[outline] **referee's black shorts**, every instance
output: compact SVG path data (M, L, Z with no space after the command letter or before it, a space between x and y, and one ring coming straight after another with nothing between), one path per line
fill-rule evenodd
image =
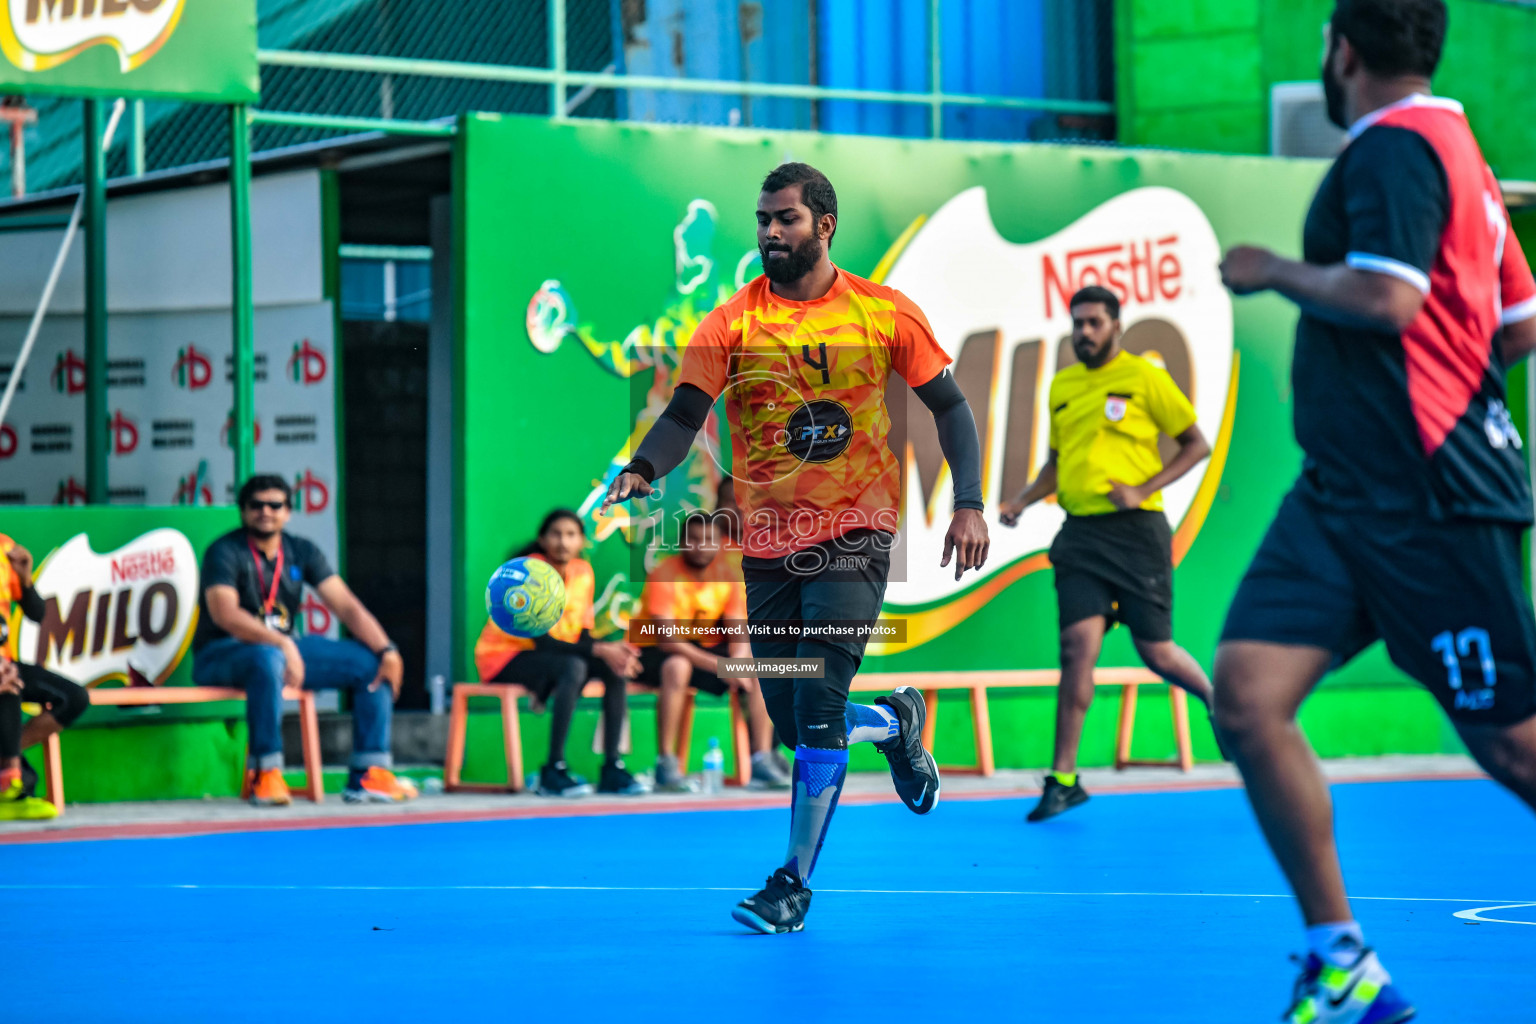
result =
M1123 623L1135 639L1149 643L1171 640L1172 578L1172 539L1168 521L1161 511L1135 509L1098 515L1069 516L1050 548L1057 594L1059 626L1063 629L1089 618L1103 616L1109 625Z
M1299 487L1287 495L1235 595L1222 634L1222 641L1255 641L1320 648L1332 652L1336 668L1380 638L1394 663L1434 694L1451 719L1472 724L1509 725L1536 714L1536 622L1522 579L1522 524L1469 520L1435 521L1419 516L1349 513L1326 510Z

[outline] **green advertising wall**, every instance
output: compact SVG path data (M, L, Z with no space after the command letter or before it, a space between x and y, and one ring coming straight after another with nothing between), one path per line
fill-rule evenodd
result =
M1333 0L1133 0L1116 4L1117 98L1120 142L1130 145L1150 145L1246 154L1269 152L1269 88L1276 83L1318 79L1322 53L1321 26L1332 16ZM1449 28L1443 58L1434 80L1435 91L1462 101L1493 169L1501 178L1536 178L1536 135L1528 129L1536 110L1536 64L1523 58L1536 51L1536 10L1527 5L1486 0L1448 0Z
M455 671L461 680L474 671L469 655L484 620L483 583L512 547L531 538L542 515L556 505L584 508L622 461L651 368L624 376L637 342L660 341L669 353L683 346L697 319L732 291L755 244L754 204L763 175L786 157L816 164L839 188L840 217L832 259L864 277L913 237L906 233L968 190L981 185L1000 243L1021 248L1071 228L1101 206L1141 189L1164 188L1162 206L1193 203L1216 236L1196 267L1187 251L1183 279L1210 304L1217 248L1245 241L1287 248L1323 169L1322 163L1085 148L954 143L592 124L476 115L464 118L456 155L456 430ZM1202 485L1206 504L1174 524L1194 539L1176 572L1175 636L1208 667L1229 597L1300 462L1290 431L1287 391L1294 309L1268 296L1230 302L1236 403L1226 423L1201 420L1223 450L1221 471ZM1056 666L1055 600L1041 545L997 566L1016 579L988 597L983 583L899 610L917 615L978 602L979 608L923 644L866 659L877 670ZM1330 680L1306 710L1303 723L1325 756L1456 749L1432 702L1403 680L1376 649ZM1048 762L1053 694L1048 691L993 691L993 723L1000 764L1019 768ZM587 515L599 600L599 630L616 630L637 589L637 566L622 533L608 533ZM1166 715L1153 697L1139 720L1137 756L1162 756L1173 750ZM971 744L964 703L944 703L940 718L940 759L963 756ZM1085 732L1084 764L1109 760L1114 702L1100 697ZM668 487L711 507L706 474L692 464ZM1135 664L1129 639L1115 631L1100 664ZM1197 757L1215 756L1207 727L1196 724ZM995 288L1039 289L1039 282L1004 276ZM530 717L526 729L542 732L544 720ZM938 562L938 548L912 554Z

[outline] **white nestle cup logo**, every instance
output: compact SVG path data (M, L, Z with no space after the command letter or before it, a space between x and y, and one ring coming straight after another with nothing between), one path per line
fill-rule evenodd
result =
M0 24L0 47L11 62L24 71L39 72L60 66L94 45L108 45L117 51L121 71L127 73L144 64L162 47L176 29L187 0L0 0L7 7L6 16Z

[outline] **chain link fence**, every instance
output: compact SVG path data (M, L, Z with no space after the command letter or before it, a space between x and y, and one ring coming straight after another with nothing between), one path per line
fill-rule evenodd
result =
M569 116L668 123L744 126L910 136L1014 140L1113 140L1113 0L1011 0L990 4L943 0L937 16L928 0L456 0L259 0L259 44L262 50L315 55L338 54L548 71L562 65L566 72L622 75L646 88L612 88L601 82L575 82L558 89L545 82L475 80L459 68L452 76L263 63L261 111L429 122L468 110L549 115L559 95ZM143 169L150 172L228 157L228 117L215 106L149 102L142 104ZM33 99L39 120L27 130L28 188L34 192L80 181L80 100ZM692 89L706 82L909 94L920 102L879 102ZM260 123L254 127L253 151L269 151L349 133ZM952 103L941 106L937 125L929 95L937 66L943 93L1038 100L1054 110ZM109 177L133 174L134 116L129 114L108 157ZM930 43L936 26L940 41L937 63ZM563 8L565 19L557 32L551 14Z

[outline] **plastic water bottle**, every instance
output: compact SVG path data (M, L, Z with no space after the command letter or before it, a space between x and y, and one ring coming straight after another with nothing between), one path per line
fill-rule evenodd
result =
M703 792L707 794L717 794L723 789L724 779L724 757L718 738L711 737L703 761Z

